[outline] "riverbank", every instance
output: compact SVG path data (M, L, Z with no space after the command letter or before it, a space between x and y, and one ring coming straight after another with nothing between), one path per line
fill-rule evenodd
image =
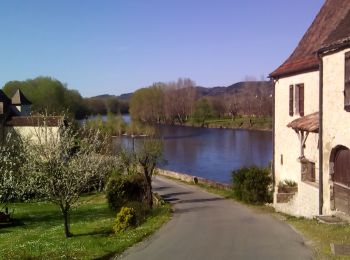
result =
M268 131L272 131L272 117L254 117L242 116L244 117L226 118L213 118L205 120L204 123L198 123L193 118L184 123L184 126L197 127L213 128L222 129L240 129L251 130Z

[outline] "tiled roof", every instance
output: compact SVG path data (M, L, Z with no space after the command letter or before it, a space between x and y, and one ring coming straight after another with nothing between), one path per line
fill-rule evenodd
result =
M294 51L286 61L274 71L270 75L270 77L277 78L305 71L319 70L319 64L317 56L317 52L324 44L348 13L350 9L350 0L327 0L323 6L310 27L303 37ZM296 13L296 19L298 17Z
M347 14L337 27L333 31L329 36L322 46L321 49L322 50L335 49L333 48L341 47L350 42L350 9Z
M305 131L309 132L318 133L319 129L319 112L314 112L316 113L310 114L292 121L287 126L294 129L294 130L301 131Z

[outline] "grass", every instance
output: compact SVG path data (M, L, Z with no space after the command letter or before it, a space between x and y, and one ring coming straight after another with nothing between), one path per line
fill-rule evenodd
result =
M297 217L286 216L285 220L303 234L305 237L313 242L314 251L316 259L349 259L349 256L335 256L332 254L330 245L331 243L340 244L350 245L350 225L332 224L333 225L321 223L314 219L296 218Z
M151 234L170 218L171 212L171 207L167 205L154 209L143 224L135 228L120 234L113 234L112 227L116 214L107 207L107 202L103 194L96 194L82 197L79 202L79 206L71 211L71 232L75 235L67 240L64 236L63 223L60 213L55 205L46 202L26 203L17 203L11 205L11 210L14 209L15 225L11 227L0 227L0 259L105 259L121 253L127 248L140 241Z
M292 226L306 238L306 240L310 241L310 245L316 259L349 259L349 256L335 256L331 253L330 243L350 245L350 225L334 224L333 225L321 223L315 219L310 219L295 217L285 214L276 212L272 206L268 205L251 205L235 200L232 190L226 190L202 184L187 183L176 179L170 178L176 181L187 184L197 186L211 193L219 195L225 198L234 200L237 202L247 206L263 214L268 214L281 220L284 221Z
M272 128L272 118L270 117L252 117L245 116L241 117L237 117L233 119L231 117L219 118L215 118L207 119L204 124L206 126L213 128L232 128L236 129L237 128L248 129L267 130L271 130ZM196 126L199 124L195 123L191 118L186 124L187 125Z

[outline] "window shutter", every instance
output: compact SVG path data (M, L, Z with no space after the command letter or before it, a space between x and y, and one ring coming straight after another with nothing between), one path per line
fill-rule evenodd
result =
M296 115L299 115L300 111L299 113L300 109L299 98L299 85L296 85L295 88L294 92L295 91L294 97L295 99L294 103L295 111L294 111Z
M299 112L300 116L304 116L304 85L302 84L298 86L299 92Z
M347 52L345 55L345 78L344 95L344 109L349 112L350 112L350 52Z
M292 116L293 116L294 112L293 114L293 102L294 104L293 100L294 102L293 97L294 93L293 89L293 85L290 85L289 88L289 115Z

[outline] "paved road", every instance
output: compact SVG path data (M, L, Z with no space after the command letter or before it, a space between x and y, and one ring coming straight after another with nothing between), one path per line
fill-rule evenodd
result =
M203 191L194 186L182 185L167 179L157 177L154 181L154 191L160 194L173 204L175 211L172 219L149 239L126 251L120 258L127 260L188 260L205 260L252 259L256 260L264 259L293 260L312 259L311 251L305 246L303 238L288 225L266 214L258 213L251 209L231 201Z

